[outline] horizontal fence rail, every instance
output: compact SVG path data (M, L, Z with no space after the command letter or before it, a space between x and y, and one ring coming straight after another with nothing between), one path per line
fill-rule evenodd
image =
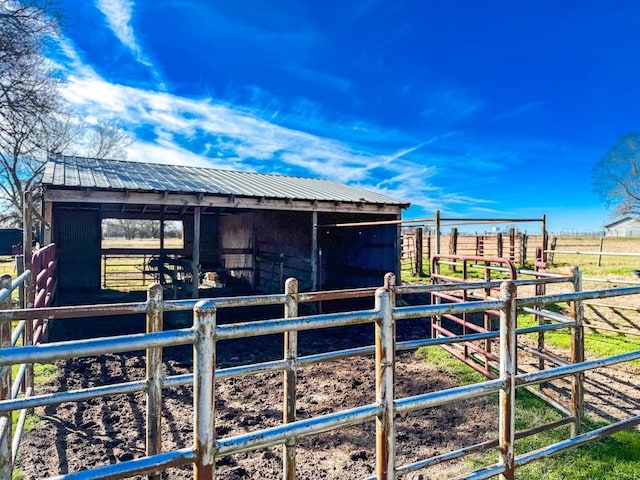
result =
M579 277L536 276L532 279L410 286L395 286L393 276L387 276L383 287L329 292L297 292L297 281L288 279L284 294L193 300L164 301L161 288L150 286L147 302L84 307L47 307L40 309L0 309L0 326L36 319L38 315L59 319L89 316L147 314L147 333L44 344L36 346L7 341L0 349L0 371L10 371L11 366L119 352L143 351L147 361L147 379L48 394L5 392L0 401L0 428L7 430L11 412L66 402L80 402L101 396L144 391L147 399L147 452L143 457L91 470L60 475L55 479L114 479L146 474L151 479L159 479L158 472L172 467L192 464L195 480L208 480L216 477L216 459L271 446L283 445L283 478L295 480L297 439L374 421L377 432L375 479L392 479L479 451L497 447L499 464L485 467L463 477L513 479L517 468L527 463L603 437L611 433L640 423L635 417L592 432L581 433L582 403L579 381L584 372L640 358L640 351L588 361L573 355L572 362L528 373L518 370L518 336L567 328L580 342L583 326L579 306L582 301L640 293L640 287L585 291L517 297L518 286L565 282L579 287ZM487 441L402 465L396 465L395 416L493 394L499 396L499 427L496 441ZM496 378L465 386L399 398L394 395L396 352L426 346L462 344L475 345L490 341L496 343L494 354L484 368ZM374 355L377 380L375 402L307 419L296 418L296 370L303 365L359 355ZM229 437L217 438L212 420L215 416L215 380L272 371L283 372L283 424ZM558 404L567 417L529 431L515 431L515 390L560 378L570 379L574 403L568 408ZM163 389L193 385L194 444L171 451L163 451L158 432ZM394 331L397 322L477 313L498 312L499 325L493 330L396 342ZM371 323L376 329L372 345L303 356L297 353L297 332ZM217 368L217 341L255 337L282 333L285 339L282 359L225 368ZM396 298L402 294L482 291L498 288L498 297L457 302L403 306L396 305ZM564 424L572 424L572 438L539 450L515 456L514 439ZM299 316L299 303L365 297L375 297L374 309ZM282 317L265 320L217 324L219 309L279 304L285 309ZM193 373L163 377L161 369L163 347L193 345ZM193 311L192 327L172 330L162 330L162 312ZM3 444L0 456L1 473L11 473L18 445L12 450ZM543 319L539 325L518 328L518 312L533 313ZM572 315L562 315L547 309L550 304L569 304Z

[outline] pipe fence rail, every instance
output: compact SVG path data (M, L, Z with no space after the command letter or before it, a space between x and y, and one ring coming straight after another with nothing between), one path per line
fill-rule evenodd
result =
M35 345L12 342L3 332L0 353L0 372L3 376L0 404L0 429L10 432L12 412L71 401L80 402L101 396L144 391L146 396L146 452L144 457L79 472L63 473L54 479L120 479L143 474L154 480L161 478L161 472L175 466L192 465L195 480L208 480L216 477L216 459L280 444L283 450L283 479L296 479L296 449L299 438L370 422L376 423L376 480L399 478L447 460L458 459L475 452L496 448L500 461L459 478L478 479L496 476L506 480L514 479L518 467L640 423L638 415L591 432L581 432L584 407L583 372L640 358L640 351L589 361L584 360L582 301L638 294L640 286L605 290L581 291L580 275L576 269L570 278L539 273L527 279L396 286L393 275L387 274L383 287L324 292L299 292L296 279L287 280L283 294L193 300L164 301L160 284L149 287L147 302L75 307L47 307L39 309L11 309L0 303L0 324L3 328L39 317L57 319L146 313L146 333ZM498 393L499 399L499 426L495 439L403 465L396 464L395 415ZM145 380L39 395L7 388L6 376L13 365L43 363L72 358L143 350L147 366ZM358 355L374 355L376 383L372 403L300 420L296 410L297 370L303 365ZM495 346L491 357L481 354L481 364L490 378L475 384L399 398L394 393L397 352L427 346L461 344L483 347L491 339ZM214 425L216 402L215 380L260 372L281 372L284 399L282 424L235 436L217 437ZM515 431L515 389L540 385L563 378L571 383L569 406L541 395L564 415L562 419L524 431ZM182 385L193 385L193 444L164 452L160 434L163 390ZM395 329L396 322L459 316L497 312L498 324L495 329L471 330L405 342L396 342ZM217 341L258 336L284 334L284 351L280 360L217 369ZM373 345L304 356L298 354L298 332L359 324L374 324ZM539 369L527 372L519 367L518 357L524 350L517 337L559 329L570 330L572 337L571 359L557 366L540 348L528 348L540 358ZM374 296L375 308L356 311L299 316L300 303ZM567 424L571 425L570 439L516 457L514 450L515 439ZM264 320L217 324L219 309L261 305L283 305L283 317ZM176 345L193 345L193 373L170 376L162 375L162 350ZM397 296L410 293L448 292L466 296L465 302L449 301L431 304L398 307ZM547 283L569 282L574 290L568 293L543 294L519 298L516 291L523 286L537 286ZM190 328L163 330L163 312L180 310L193 311L193 322ZM19 444L11 445L3 434L0 446L0 472L3 478L10 478ZM534 326L518 327L519 312L533 312L541 319ZM474 298L466 293L498 288L499 295ZM559 303L569 305L569 315L554 314L548 307ZM0 301L6 298L6 288L0 291Z

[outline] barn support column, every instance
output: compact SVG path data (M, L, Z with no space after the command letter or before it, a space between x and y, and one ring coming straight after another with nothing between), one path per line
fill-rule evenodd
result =
M318 213L314 210L312 213L312 234L311 257L311 280L312 284L311 289L313 291L317 291L319 282L318 275Z
M200 245L201 223L201 208L197 205L194 209L193 243L192 262L192 298L198 298L198 291L200 275L199 269L200 263Z
M45 202L43 198L43 212L44 224L42 230L42 245L49 245L52 241L52 232L53 228L52 221L52 209L53 207L51 202Z

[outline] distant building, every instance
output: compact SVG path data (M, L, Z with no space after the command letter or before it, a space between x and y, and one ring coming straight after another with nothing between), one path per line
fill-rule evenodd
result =
M604 226L604 235L610 237L640 237L640 219L629 217L624 218Z

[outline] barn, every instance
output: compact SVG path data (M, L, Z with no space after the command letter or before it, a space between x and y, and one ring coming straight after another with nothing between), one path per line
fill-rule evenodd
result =
M168 273L183 273L181 280L185 296L197 297L205 272L248 286L254 292L282 292L284 280L291 276L298 278L301 290L333 289L379 285L385 272L399 272L400 252L400 222L403 209L409 206L407 202L379 193L326 180L198 167L53 155L48 159L41 184L43 193L42 212L45 227L42 233L45 243L56 243L58 255L57 280L58 292L94 292L105 288L104 271L105 258L119 254L145 259L141 269L154 267ZM102 243L106 222L120 219L153 221L159 223L159 244L152 248L126 248L115 251ZM177 222L182 226L183 240L182 245L168 247L163 234L167 222ZM166 277L168 282L178 282L178 274Z

